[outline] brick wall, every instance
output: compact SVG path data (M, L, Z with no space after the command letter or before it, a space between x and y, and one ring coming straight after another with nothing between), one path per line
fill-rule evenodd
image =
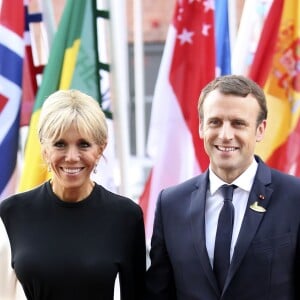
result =
M174 9L175 5L175 0L142 0L143 16L143 34L145 42L157 42L165 40L168 27L172 19ZM127 11L128 33L128 37L129 41L133 41L134 32L133 21L133 8L134 0L127 0Z
M168 28L169 25L172 19L174 9L176 0L141 0L143 11L142 20L143 18L143 35L145 42L162 42L165 40ZM132 42L134 36L133 17L133 10L134 0L126 0L127 10L128 36L129 42ZM58 21L60 17L65 4L65 0L52 0L56 21ZM245 0L236 0L237 10L239 20L240 14Z

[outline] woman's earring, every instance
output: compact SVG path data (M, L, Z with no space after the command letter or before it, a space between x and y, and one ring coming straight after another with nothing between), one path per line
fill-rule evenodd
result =
M98 173L97 172L97 168L98 164L95 164L93 171L94 174Z
M50 174L51 171L51 167L50 164L48 164L47 169L47 170Z

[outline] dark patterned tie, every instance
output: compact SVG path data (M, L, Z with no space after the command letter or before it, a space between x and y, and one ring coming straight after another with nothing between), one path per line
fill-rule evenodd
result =
M232 202L233 190L237 187L233 185L223 185L221 188L224 199L224 203L219 216L217 229L216 236L214 254L214 263L213 267L219 286L220 290L223 290L224 285L230 263L230 249L232 236L234 217L234 208Z

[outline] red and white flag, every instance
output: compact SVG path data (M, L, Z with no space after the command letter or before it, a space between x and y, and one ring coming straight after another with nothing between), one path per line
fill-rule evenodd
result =
M155 207L158 194L164 188L181 182L199 173L208 167L208 158L204 151L203 144L199 137L199 122L197 110L198 98L203 87L215 77L214 15L214 0L185 0L177 1L172 23L169 28L168 34L153 98L148 145L148 153L153 162L153 167L139 202L144 212L147 240L151 238Z

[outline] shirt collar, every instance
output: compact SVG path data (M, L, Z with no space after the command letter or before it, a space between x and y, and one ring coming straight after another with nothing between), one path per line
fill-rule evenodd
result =
M254 158L251 164L239 177L235 179L232 183L233 184L242 189L248 192L250 192L255 176L257 170L258 164ZM223 185L228 183L225 182L221 179L211 170L211 166L210 165L209 170L210 194L212 195Z

